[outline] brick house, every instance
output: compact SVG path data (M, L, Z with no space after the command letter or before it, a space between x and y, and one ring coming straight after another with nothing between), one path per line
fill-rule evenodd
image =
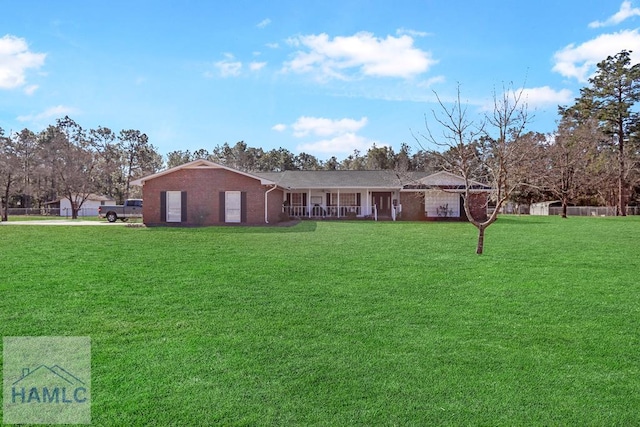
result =
M363 171L291 171L260 173L247 173L205 160L197 160L133 181L133 185L143 185L143 222L150 225L274 224L283 217L348 219L357 218L416 220L466 220L462 196L465 191L464 181L461 177L445 172L430 174L421 172L399 173L389 170ZM473 182L471 211L478 220L486 215L486 205L490 187Z
M253 174L240 171L205 160L196 160L134 181L132 185L141 185L143 189L143 222L147 225L185 225L189 226L202 225L235 224L277 224L282 208L285 190L272 181Z

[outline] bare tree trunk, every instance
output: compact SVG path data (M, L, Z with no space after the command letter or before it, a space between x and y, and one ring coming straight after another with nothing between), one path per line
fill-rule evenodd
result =
M618 187L617 216L626 216L626 203L624 195L624 188L625 190L624 179L621 173L618 179ZM624 167L624 161L622 158L620 161L620 168Z
M478 227L478 240L477 245L476 254L480 255L483 254L484 243L485 225L481 224Z
M7 181L7 183L5 189L4 199L4 203L2 203L2 221L8 221L8 209L9 199L11 180L11 175L9 175Z
M128 169L126 185L124 198L125 200L129 198L130 192L130 183L132 176L133 155L131 152L129 159Z
M567 217L567 207L568 203L567 198L568 197L564 196L562 198L562 212L561 217L566 219Z
M622 122L620 122L618 132L619 137L618 146L619 165L618 178L618 207L617 216L626 216L626 201L624 191L625 193L625 177L624 179L625 170L624 135L624 131L623 127Z
M79 208L77 202L70 193L70 199L71 203L72 219L77 219L78 217Z

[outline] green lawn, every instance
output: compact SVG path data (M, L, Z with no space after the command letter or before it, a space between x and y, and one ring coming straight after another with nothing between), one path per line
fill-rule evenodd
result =
M303 222L293 227L251 228L247 227L171 228L0 226L0 331L2 336L90 336L92 340L92 416L94 425L323 425L327 426L376 425L640 425L640 217L608 218L503 217L487 230L485 255L475 256L476 230L466 223Z

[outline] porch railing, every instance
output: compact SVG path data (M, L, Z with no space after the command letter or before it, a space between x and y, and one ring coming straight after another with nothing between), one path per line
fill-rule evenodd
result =
M327 206L315 205L313 206L283 206L283 212L293 217L335 217L333 218L342 217L362 216L362 206Z
M283 212L287 214L291 217L303 217L308 215L308 207L306 206L283 206Z
M361 216L361 206L326 206L327 212L327 216L334 217L346 217Z

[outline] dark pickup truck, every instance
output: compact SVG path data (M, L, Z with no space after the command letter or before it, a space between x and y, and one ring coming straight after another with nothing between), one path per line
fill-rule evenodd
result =
M125 201L124 205L106 205L98 207L98 214L100 218L105 218L110 222L114 222L119 219L124 222L131 218L142 218L142 211L143 203L142 199L129 199Z

